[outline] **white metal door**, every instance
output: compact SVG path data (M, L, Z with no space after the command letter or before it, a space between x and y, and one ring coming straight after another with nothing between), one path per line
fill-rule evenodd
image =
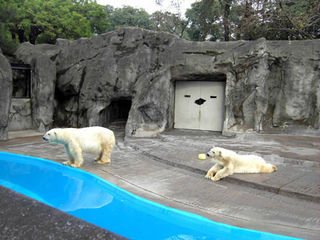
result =
M218 131L222 131L224 116L224 96L225 82L209 82L203 81L199 82L193 81L176 81L175 100L175 121L174 128L194 129Z
M194 103L200 94L200 88L193 82L184 81L176 82L175 107L175 128L195 129L199 129L200 125L199 120L199 106Z

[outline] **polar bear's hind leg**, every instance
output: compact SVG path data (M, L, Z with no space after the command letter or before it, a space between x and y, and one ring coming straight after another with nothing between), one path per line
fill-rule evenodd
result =
M97 160L95 161L98 163L103 164L110 163L111 161L111 155L113 148L113 144L114 146L113 142L109 143L103 143L101 146L101 151L99 156Z
M96 161L97 163L102 164L110 163L111 162L110 158L111 152L110 154L105 146L104 149L103 147L99 155L99 156Z
M271 173L275 171L277 171L277 167L276 166L272 164L267 163L263 165L262 164L260 172L263 173Z

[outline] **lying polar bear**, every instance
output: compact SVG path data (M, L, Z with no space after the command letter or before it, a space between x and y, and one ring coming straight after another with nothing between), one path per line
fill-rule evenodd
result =
M52 129L46 133L43 137L44 140L50 143L55 144L63 144L70 159L71 160L63 162L63 164L72 166L73 167L80 167L83 163L83 152L94 153L98 155L96 162L101 164L108 163L112 160L110 159L112 150L115 144L115 137L113 131L106 128L95 126L97 127L75 128L56 128Z
M238 154L234 151L219 147L214 147L207 152L207 156L212 158L216 163L212 168L210 168L205 177L210 179L214 181L217 181L234 173L269 173L273 172L277 170L276 166L265 162L265 161L262 157L254 155L242 155Z

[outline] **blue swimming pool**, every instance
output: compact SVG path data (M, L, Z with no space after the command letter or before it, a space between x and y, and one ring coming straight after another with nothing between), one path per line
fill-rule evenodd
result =
M183 239L192 240L197 239L201 240L210 239L253 239L257 240L284 239L295 239L290 237L240 228L215 222L195 214L190 213L167 207L145 199L130 193L112 184L107 181L80 169L76 169L59 164L48 160L27 156L14 154L10 153L0 152L0 185L25 195L84 220L111 231L130 239L150 239L154 240L158 239L177 240Z

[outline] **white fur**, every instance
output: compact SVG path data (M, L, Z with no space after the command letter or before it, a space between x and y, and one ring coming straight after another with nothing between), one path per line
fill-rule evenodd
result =
M110 159L112 150L115 144L115 137L113 132L109 129L101 127L95 126L97 127L78 128L56 128L52 129L46 133L43 137L44 140L50 143L55 144L63 144L70 159L71 160L63 163L75 167L80 167L84 161L83 158L82 152L94 153L98 155L98 158L95 160L99 163L108 163L112 160Z
M233 174L234 173L269 173L273 172L277 170L276 166L265 162L265 161L262 157L255 155L242 155L238 154L234 151L219 147L214 147L207 152L207 156L212 158L216 163L206 174L206 178L210 178L211 180L216 181L220 180L220 179Z

